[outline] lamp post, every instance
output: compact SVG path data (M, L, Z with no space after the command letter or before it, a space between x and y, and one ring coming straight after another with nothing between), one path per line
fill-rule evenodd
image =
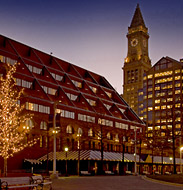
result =
M80 174L80 140L81 134L79 130L77 135L78 139L78 148L77 146L78 150L78 177Z
M67 171L67 157L68 147L65 147L66 157L66 172L65 176L68 176Z
M56 129L56 110L57 102L55 102L54 104L53 111L54 109L53 122L53 132L52 130L53 136L53 173L52 178L57 178L58 177L56 173L56 135L58 132Z
M183 147L180 147L180 172L182 175L182 153Z
M137 173L137 167L136 154L136 139L137 141L136 136L136 126L134 130L135 134L135 151L134 155L135 169L135 176Z

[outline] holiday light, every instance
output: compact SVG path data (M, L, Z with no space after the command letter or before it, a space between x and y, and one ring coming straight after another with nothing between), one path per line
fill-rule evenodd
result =
M35 139L29 142L25 142L26 136L26 134L29 133L30 129L29 127L24 125L26 120L31 118L30 114L26 114L22 111L24 110L24 106L19 106L18 101L22 95L23 91L23 88L22 90L18 90L13 76L16 71L17 64L13 65L6 65L8 66L8 70L5 78L0 78L0 154L4 159L4 172L7 172L7 159L12 156L15 155L13 154L22 150L26 147L28 146L32 146L36 143L38 139Z

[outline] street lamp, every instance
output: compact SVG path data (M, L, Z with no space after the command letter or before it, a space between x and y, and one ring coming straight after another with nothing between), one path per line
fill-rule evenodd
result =
M66 157L66 174L64 175L68 176L67 171L67 157L68 147L65 147Z
M182 175L182 153L183 147L180 147L180 172Z
M80 174L80 138L82 134L82 131L80 130L78 130L78 135L77 133L78 141L78 148L77 146L78 150L78 177Z
M135 176L137 173L137 167L136 154L136 139L137 141L136 136L136 131L137 133L136 125L134 130L135 134L135 151L134 155L135 167Z

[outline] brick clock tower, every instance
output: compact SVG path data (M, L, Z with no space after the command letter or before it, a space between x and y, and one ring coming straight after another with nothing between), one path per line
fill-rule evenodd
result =
M128 27L128 32L127 36L128 42L128 53L126 58L125 59L123 70L123 77L124 75L123 82L123 97L125 100L136 113L138 113L138 90L142 88L143 86L143 76L144 72L145 72L151 68L151 62L149 58L148 51L148 40L149 38L148 29L145 25L139 6L139 4L138 3L131 23L130 27Z

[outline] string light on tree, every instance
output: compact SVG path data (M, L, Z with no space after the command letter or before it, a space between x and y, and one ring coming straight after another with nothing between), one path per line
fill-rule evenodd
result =
M24 110L24 106L19 104L20 99L23 93L23 89L20 90L17 88L15 80L13 76L16 71L16 70L18 63L17 63L13 65L14 66L8 64L7 67L8 67L6 76L5 77L0 79L0 154L4 159L4 170L5 176L7 173L7 160L8 158L13 156L14 154L15 153L20 151L24 149L25 147L34 145L36 143L37 139L32 140L28 142L25 142L26 134L30 132L30 128L27 126L23 126L23 125L27 119L31 117L30 114L25 114Z

